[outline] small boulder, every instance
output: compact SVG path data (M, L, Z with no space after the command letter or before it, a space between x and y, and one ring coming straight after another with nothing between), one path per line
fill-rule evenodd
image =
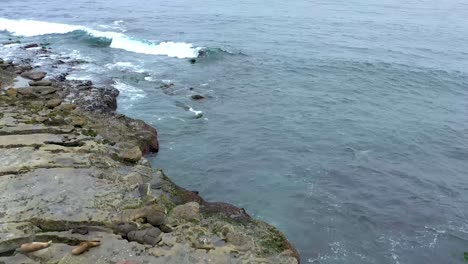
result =
M5 92L7 96L11 98L15 98L17 95L17 90L14 88L8 88Z
M147 222L154 226L160 226L166 223L166 215L164 212L156 211L150 211L152 212L147 212L146 216Z
M197 220L200 218L200 205L196 202L190 202L185 204L176 206L171 212L170 217L176 220L190 221Z
M129 232L134 231L136 231L138 228L137 224L132 222L119 222L114 225L114 228L115 232L120 233L118 234L124 235L126 236Z
M28 82L30 86L50 86L52 85L52 81L48 80L41 80L37 81L30 81Z
M71 125L75 126L76 127L83 127L87 122L86 118L79 116L74 116L70 118L70 121Z
M46 72L40 71L29 71L27 72L23 72L21 75L22 77L36 81L42 80L47 74Z
M133 163L139 161L142 157L142 152L138 146L134 146L132 147L126 148L121 151L119 155L124 161L133 162Z
M51 109L56 107L59 106L62 102L62 100L60 99L50 99L52 100L48 100L46 104L47 107Z
M154 246L161 240L161 233L162 233L160 229L155 227L150 227L152 228L147 228L142 230L130 231L127 235L128 240L131 241L135 241L142 244L148 244Z

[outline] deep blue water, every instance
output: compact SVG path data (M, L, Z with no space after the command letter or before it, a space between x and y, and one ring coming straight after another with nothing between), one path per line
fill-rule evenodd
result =
M304 263L463 263L463 252L468 250L468 3L462 0L420 1L387 0L377 1L362 0L230 1L199 0L145 1L62 1L2 0L0 4L0 30L5 27L8 31L0 31L0 40L19 39L24 42L47 42L59 54L89 61L75 68L72 78L91 78L97 82L113 79L120 90L119 111L146 121L158 129L161 151L150 158L154 166L163 168L178 184L201 193L208 200L230 202L247 209L251 214L280 228L300 251ZM69 33L63 26L20 24L19 18L87 27ZM209 52L192 65L187 57L201 47ZM0 47L0 57L14 57L15 47ZM189 98L195 93L207 96L204 100L194 101ZM178 42L163 49L159 42ZM165 89L159 87L165 83L174 83L173 87ZM197 119L194 111L203 111L203 117Z

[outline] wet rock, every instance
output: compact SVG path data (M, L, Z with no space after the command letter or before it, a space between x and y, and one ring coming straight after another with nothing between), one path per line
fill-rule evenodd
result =
M46 104L47 107L51 109L56 107L59 106L62 102L62 100L60 99L50 99L52 100L48 100Z
M43 79L47 74L46 72L40 71L29 71L27 72L23 72L21 75L22 77L33 80L34 81L38 81Z
M59 74L59 75L55 77L55 81L56 80L60 82L62 82L66 81L66 77L68 76L68 73L63 73Z
M168 84L163 84L159 87L161 88L164 89L174 88L175 86L175 84L174 83L170 83Z
M31 44L29 44L24 46L23 48L26 49L39 47L39 45L35 43Z
M200 100L205 98L205 97L201 95L195 94L196 95L192 95L191 98L194 100Z
M41 80L37 81L30 81L28 82L30 86L50 86L52 85L52 81L48 80Z
M217 214L222 215L229 218L234 219L238 221L245 222L251 221L251 218L243 208L239 208L230 204L219 202L214 202L212 203L204 203L202 209L202 213L208 215Z

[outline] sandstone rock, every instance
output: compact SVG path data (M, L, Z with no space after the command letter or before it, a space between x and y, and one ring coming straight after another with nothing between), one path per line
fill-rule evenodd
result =
M47 117L42 116L38 116L34 118L35 121L39 123L42 123L48 119Z
M76 105L74 104L63 103L61 104L54 109L54 110L59 111L69 112L74 110L75 108L76 110Z
M87 122L86 118L79 116L73 116L71 117L70 118L70 124L76 127L81 127L85 126Z
M131 186L137 186L144 183L144 180L141 174L135 172L131 172L123 177L122 180Z
M52 81L48 80L41 80L37 81L30 81L27 83L31 86L50 86L52 85Z
M278 230L264 222L251 219L244 210L228 204L205 202L198 194L175 185L162 171L154 169L141 158L142 152L157 151L158 147L156 130L142 121L113 113L115 99L118 92L114 89L98 89L90 82L59 81L55 80L53 86L38 86L18 88L15 100L5 95L0 95L0 211L0 224L28 222L39 231L25 231L20 227L18 233L10 231L0 232L0 246L18 239L30 239L32 234L36 241L55 241L49 248L25 255L21 254L13 255L11 250L0 254L0 263L57 263L61 264L82 263L103 263L107 264L125 262L162 264L167 263L296 263L299 258L295 250ZM101 245L84 254L73 256L69 253L75 245L90 239L101 239ZM13 71L0 71L0 80L3 85L13 83L10 74L21 70L19 66L9 64ZM43 105L52 98L77 103L79 109L73 111L77 105L63 103L50 111ZM120 154L130 150L134 150L129 159L137 164L124 163ZM151 255L149 248L156 244L162 251ZM72 122L75 117L83 118L87 122ZM86 126L82 128L73 127L72 124ZM143 215L135 220L135 213Z
M18 223L0 223L0 255L14 250L18 248L25 243L32 242L33 237L35 233L39 231L39 229L28 222L22 222Z
M49 98L60 89L50 86L34 86L32 87L21 87L17 88L17 92L24 97L29 98L36 98L38 97Z
M56 107L59 106L62 102L62 100L60 99L50 99L52 100L48 100L46 104L47 107L51 109Z
M135 162L139 161L142 157L142 153L139 147L138 146L134 146L132 147L123 147L123 148L119 154L119 157L125 161L131 162Z
M5 92L7 96L12 97L10 98L15 98L17 95L17 90L14 88L8 88Z
M174 219L186 221L196 221L200 219L200 205L196 202L190 202L185 204L176 206L170 213L170 217Z
M21 75L22 77L33 80L34 81L38 81L43 79L47 74L46 72L40 71L29 71L27 72L23 72Z

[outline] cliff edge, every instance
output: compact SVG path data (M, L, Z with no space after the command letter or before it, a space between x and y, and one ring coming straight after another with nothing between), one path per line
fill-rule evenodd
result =
M242 209L229 204L207 202L195 192L189 191L176 185L161 170L153 169L143 155L158 150L157 131L142 121L116 113L118 90L111 88L97 88L89 81L69 81L60 77L49 80L43 78L48 74L25 64L19 65L0 60L0 190L0 264L19 263L122 263L299 263L298 253L281 232L267 223L253 219ZM53 241L38 250L29 251L22 245L34 242ZM24 83L25 87L18 87L18 83Z

